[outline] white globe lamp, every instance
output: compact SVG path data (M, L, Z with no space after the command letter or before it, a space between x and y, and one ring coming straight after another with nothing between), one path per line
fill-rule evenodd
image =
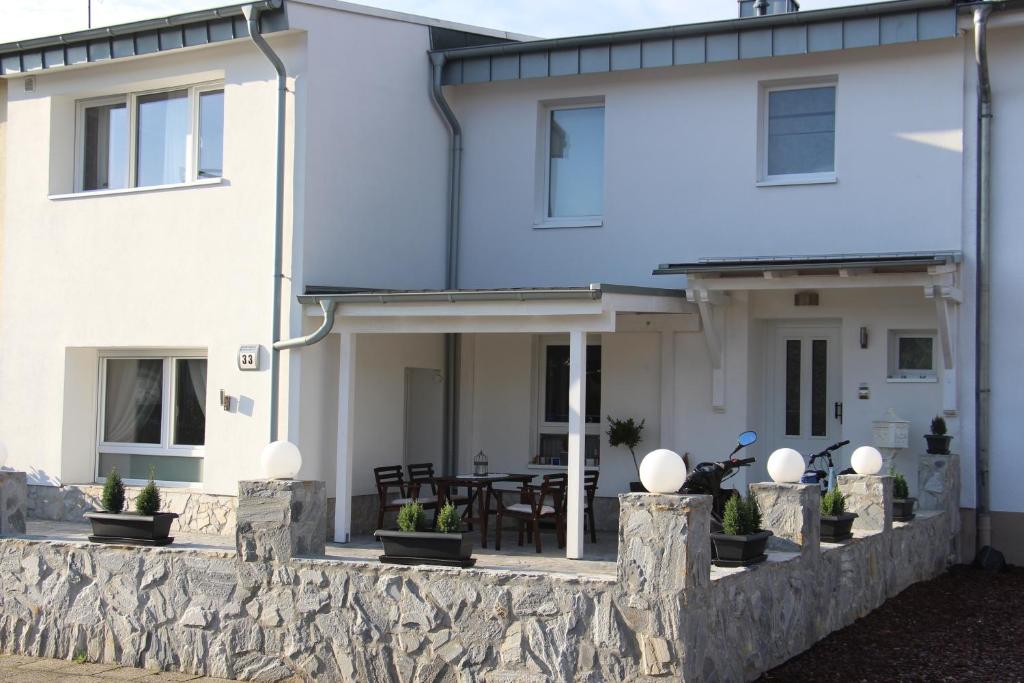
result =
M877 449L871 446L861 446L854 450L851 457L851 465L856 473L864 475L873 475L878 473L882 469L883 461L881 454Z
M798 483L805 470L805 464L803 458L799 452L791 448L780 448L770 454L767 464L767 471L772 480L778 483Z
M647 454L640 463L639 472L640 480L649 493L677 493L687 478L686 466L682 458L676 453L667 449L657 449Z
M297 475L302 464L301 453L296 445L286 440L279 440L268 444L263 450L260 457L262 473L265 479L294 479Z

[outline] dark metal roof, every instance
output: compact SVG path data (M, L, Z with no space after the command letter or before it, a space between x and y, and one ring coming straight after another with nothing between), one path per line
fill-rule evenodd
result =
M198 11L119 25L9 43L0 45L0 76L35 72L51 68L106 61L231 40L248 36L241 8L248 4L266 10L260 17L262 31L268 33L287 30L288 23L282 0L255 0L248 3Z
M804 255L798 256L703 258L696 262L662 264L652 272L656 275L698 274L747 275L768 271L793 271L803 274L820 274L841 269L872 269L882 272L902 272L925 271L927 267L959 263L962 257L961 253L956 251L937 251L933 252L916 252L857 254Z
M685 297L685 291L678 289L672 289L596 283L583 287L514 288L499 288L440 290L404 290L366 289L347 287L307 286L303 295L298 296L300 303L311 304L327 299L342 303L406 303L484 301L532 301L539 300L600 299L603 294L623 294L644 296Z
M445 56L444 85L451 85L628 70L801 54L954 37L957 33L957 0L897 0L869 4L631 31L483 46L435 50Z

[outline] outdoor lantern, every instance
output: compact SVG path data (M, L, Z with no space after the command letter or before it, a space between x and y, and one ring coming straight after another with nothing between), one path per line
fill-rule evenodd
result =
M301 453L296 445L286 440L279 440L268 444L261 453L260 459L263 476L267 479L294 479L297 475L302 464Z
M882 469L883 462L881 454L877 449L871 446L861 446L854 450L851 457L851 465L856 473L864 475L873 475L878 473Z
M780 448L770 454L767 464L767 470L772 480L778 483L798 483L805 469L805 464L803 458L799 452L791 448Z
M640 463L639 472L640 480L649 493L677 493L687 478L686 466L682 458L676 453L667 449L657 449L647 454Z
M474 458L474 476L487 476L489 471L487 455L481 450Z

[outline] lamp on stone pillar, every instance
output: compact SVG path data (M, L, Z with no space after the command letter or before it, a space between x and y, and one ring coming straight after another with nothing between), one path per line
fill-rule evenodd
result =
M895 459L901 450L909 447L909 421L898 416L893 408L890 408L881 420L877 420L872 423L874 445L883 455L883 466L886 471L893 465Z

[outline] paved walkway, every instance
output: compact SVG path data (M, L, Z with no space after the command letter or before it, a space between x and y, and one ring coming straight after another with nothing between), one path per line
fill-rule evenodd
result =
M142 679L156 683L160 681L171 682L182 681L209 682L226 680L205 677L177 672L166 672L117 666L113 664L77 663L71 661L0 654L0 683L95 683L118 680L126 681Z

